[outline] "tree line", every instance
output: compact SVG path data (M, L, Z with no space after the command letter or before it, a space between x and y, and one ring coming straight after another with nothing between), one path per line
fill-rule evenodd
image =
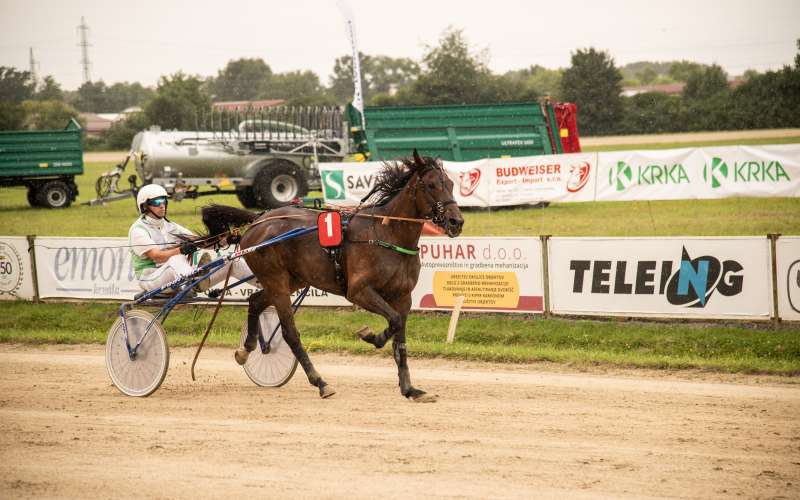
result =
M800 40L794 65L762 73L748 70L737 87L731 88L728 76L720 66L681 61L665 63L637 62L618 68L610 54L591 47L574 51L568 68L552 70L538 65L497 75L488 68L488 52L472 50L462 30L450 28L444 32L436 45L427 47L421 61L360 53L363 92L366 104L377 106L491 103L548 99L577 103L579 132L583 135L633 134L794 127L800 126ZM142 109L115 123L103 138L87 145L126 149L135 133L154 124L166 129L194 130L197 114L210 110L212 102L241 100L282 99L290 105L343 105L352 98L352 57L346 55L335 60L332 75L326 87L312 71L276 73L261 59L233 59L213 77L192 76L179 72L161 77L155 89L136 83L118 83L108 86L102 81L85 83L76 91L64 91L51 75L36 83L28 72L0 66L0 130L60 128L79 112L118 112L135 105ZM684 83L680 96L648 91L627 98L623 93L623 84Z

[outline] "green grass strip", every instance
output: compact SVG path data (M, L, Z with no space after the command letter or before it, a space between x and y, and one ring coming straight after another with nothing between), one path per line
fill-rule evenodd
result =
M800 325L795 324L717 323L592 320L485 314L464 314L459 323L455 342L451 346L444 343L450 315L438 313L411 313L407 326L409 351L412 356L417 356L515 363L546 361L581 366L603 366L669 369L699 369L719 372L800 375ZM113 304L84 304L12 302L0 304L0 342L32 344L102 344L117 314L117 306ZM390 348L378 351L356 338L353 332L365 324L380 332L386 325L382 318L362 311L305 308L297 315L297 324L308 351L390 356ZM165 325L171 346L196 346L210 318L211 307L193 306L174 310ZM246 316L244 307L223 307L209 338L209 345L234 348L238 342L241 328Z

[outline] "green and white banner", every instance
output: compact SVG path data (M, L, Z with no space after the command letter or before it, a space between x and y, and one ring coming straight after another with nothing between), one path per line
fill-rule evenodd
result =
M800 197L800 144L785 145L716 147L610 152L598 154L598 171L596 201L670 200L685 199L710 199L730 197Z

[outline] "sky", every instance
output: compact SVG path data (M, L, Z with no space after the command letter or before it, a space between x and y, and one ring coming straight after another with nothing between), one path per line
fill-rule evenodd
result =
M618 66L637 61L685 60L722 66L732 77L752 68L761 72L793 64L800 35L800 0L669 0L661 2L642 0L603 0L587 1L493 0L485 2L438 0L343 0L352 9L359 51L367 54L409 58L419 61L449 27L461 29L474 52L487 51L489 67L498 74L536 64L553 69L570 66L570 56L576 49L592 47L607 51ZM307 69L319 74L322 84L327 84L336 58L351 53L343 16L335 0L247 1L99 0L0 0L0 65L29 70L29 48L33 48L38 76L51 75L68 91L80 87L83 75L79 25L83 16L88 26L90 79L110 84L125 81L154 86L160 77L180 71L205 77L216 75L231 59L262 58L276 73Z

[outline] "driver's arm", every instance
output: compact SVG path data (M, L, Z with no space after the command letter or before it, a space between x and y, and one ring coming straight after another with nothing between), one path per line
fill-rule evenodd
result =
M163 249L153 248L143 253L147 256L158 264L161 264L167 261L171 256L177 255L181 253L180 247L171 248Z

